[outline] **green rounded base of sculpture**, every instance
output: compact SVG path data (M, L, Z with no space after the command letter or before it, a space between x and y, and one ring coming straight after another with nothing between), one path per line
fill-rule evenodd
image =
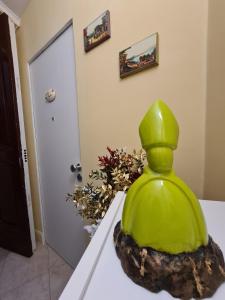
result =
M146 167L143 174L132 186L127 194L123 211L122 224L122 229L124 233L130 235L140 247L151 247L159 251L175 254L186 252L193 252L201 246L208 244L208 236L203 214L199 203L195 196L182 180L176 176L173 172L166 174L157 174L147 167Z

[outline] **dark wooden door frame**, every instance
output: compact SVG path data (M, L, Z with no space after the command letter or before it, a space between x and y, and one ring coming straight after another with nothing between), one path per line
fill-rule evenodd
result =
M2 31L1 37L2 41L1 56L2 58L4 55L4 48L12 54L5 55L8 62L8 70L12 73L11 77L5 77L6 75L1 79L3 84L3 82L8 82L4 78L11 78L9 82L8 86L10 86L14 96L9 96L14 98L13 102L15 121L17 134L18 138L15 137L15 145L17 145L15 149L19 156L19 166L20 171L14 171L20 173L19 177L24 179L22 184L24 192L23 192L25 200L23 206L25 210L30 213L28 218L28 213L24 214L22 211L18 210L18 214L22 216L23 215L22 219L27 220L24 224L27 223L26 227L21 226L21 230L25 232L29 232L27 236L30 236L30 231L32 231L31 238L32 236L32 246L31 250L26 250L20 245L18 252L25 255L30 256L32 252L31 252L35 247L34 229L33 220L30 190L27 159L26 146L24 127L23 120L22 102L20 89L19 74L18 62L16 44L15 29L15 25L5 14L1 15L1 24L7 27L5 23L8 23L8 28L6 30L9 37L7 38ZM3 221L1 231L4 236L4 231L8 228L10 235L12 233L17 231L16 226L14 230L9 223ZM9 249L17 251L11 243L9 239L6 234L6 240L8 244ZM18 244L22 243L21 242L14 233L14 237ZM5 95L4 89L2 96L4 101L4 97L10 97ZM6 204L3 203L3 212L5 205L9 205L6 200ZM17 198L21 194L17 192ZM5 244L1 238L1 243L3 242L3 246ZM3 57L3 64L5 60ZM3 195L4 193L4 186L3 188ZM4 103L3 105L2 110L4 107ZM2 21L5 20L3 24ZM2 162L4 163L4 159ZM11 102L4 102L9 103Z
M25 180L25 187L27 202L29 220L30 230L32 245L33 251L36 247L35 233L33 213L32 202L30 183L29 171L28 164L28 158L26 138L25 133L24 120L23 109L21 89L20 82L20 78L18 58L17 50L16 37L16 30L20 24L20 19L13 20L15 19L11 17L9 19L9 25L11 41L11 44L13 60L14 73L16 86L17 106L18 110L18 114L20 130L20 138L23 154L22 156ZM39 238L43 241L42 236Z

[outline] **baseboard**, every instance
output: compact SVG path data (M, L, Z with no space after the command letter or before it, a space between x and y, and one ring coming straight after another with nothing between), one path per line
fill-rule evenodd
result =
M40 243L45 244L45 242L43 232L36 229L35 230L35 237L37 242L42 242Z

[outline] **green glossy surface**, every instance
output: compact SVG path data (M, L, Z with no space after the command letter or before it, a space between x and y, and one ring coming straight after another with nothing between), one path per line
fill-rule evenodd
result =
M161 101L156 101L148 111L140 125L140 134L143 147L146 151L149 165L145 167L144 172L135 182L130 188L127 194L123 210L122 223L122 228L125 233L131 235L135 240L139 246L148 246L160 251L164 251L173 254L184 252L191 252L195 250L200 246L208 244L208 236L204 217L199 202L196 197L187 185L178 177L177 177L172 169L173 158L173 154L172 150L176 148L177 144L179 131L177 122L174 116L166 104Z
M163 145L168 147L172 149L176 149L177 145L179 132L179 128L176 120L173 114L167 105L163 101L159 100L152 105L141 122L139 128L139 132L141 140L142 146L146 151L150 147L154 147Z

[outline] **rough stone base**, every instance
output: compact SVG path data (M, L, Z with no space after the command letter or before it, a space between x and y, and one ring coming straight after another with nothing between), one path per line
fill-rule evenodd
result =
M196 299L201 299L212 296L216 290L225 280L225 266L222 252L216 243L209 236L209 242L207 246L203 246L194 252L190 253L182 253L177 255L173 255L166 253L157 251L149 247L139 247L131 236L125 235L121 230L120 223L119 221L114 230L114 241L117 254L120 259L124 271L135 283L155 293L165 290L170 293L173 297L179 298L185 300L193 298Z

